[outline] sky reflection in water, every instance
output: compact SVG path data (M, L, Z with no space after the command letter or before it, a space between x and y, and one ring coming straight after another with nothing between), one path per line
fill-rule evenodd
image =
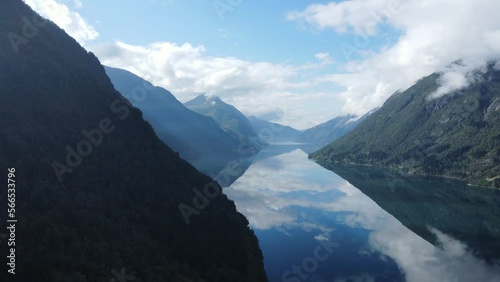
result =
M224 191L236 203L238 210L246 216L259 238L264 255L266 268L270 282L281 281L436 281L500 281L500 268L472 255L465 244L429 225L429 230L435 235L441 247L436 247L417 235L380 207L372 200L355 187L332 172L307 159L307 155L299 149L294 149L272 146L261 152L245 174ZM299 274L293 272L293 266L303 266L304 260L313 256L315 249L327 240L339 245L327 260L318 263L312 272L303 271ZM288 275L282 275L288 270Z

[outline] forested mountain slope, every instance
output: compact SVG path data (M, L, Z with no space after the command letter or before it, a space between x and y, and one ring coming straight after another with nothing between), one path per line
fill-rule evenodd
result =
M325 162L356 163L391 168L417 174L440 175L462 179L477 185L500 187L500 72L493 63L489 63L485 71L476 71L473 82L467 87L432 100L429 96L439 88L440 73L435 73L422 79L404 92L395 94L386 101L382 108L370 116L350 133L311 155L311 158Z
M0 149L0 171L7 182L7 168L15 168L16 192L16 277L7 277L7 245L3 239L0 248L2 267L0 280L49 282L68 281L109 281L116 278L115 274L124 271L136 281L266 281L260 250L255 236L248 226L248 221L236 211L234 203L221 194L206 201L194 201L196 195L195 188L202 192L211 179L201 174L164 144L144 120L140 111L132 107L114 88L103 67L94 55L85 51L76 41L51 22L42 22L22 0L2 0L0 4ZM188 225L178 207L182 203L197 209ZM6 185L0 192L1 207L7 207ZM214 183L209 191L221 191ZM7 221L5 208L2 225ZM28 33L25 22L30 22Z

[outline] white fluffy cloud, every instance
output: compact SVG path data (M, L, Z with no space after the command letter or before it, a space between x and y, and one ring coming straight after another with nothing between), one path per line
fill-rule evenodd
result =
M376 27L379 23L388 19L393 14L399 13L401 6L399 1L389 0L381 0L357 1L351 1L333 2L326 4L310 4L304 11L296 12L292 12L287 15L288 20L298 21L304 25L309 24L319 29L332 28L338 32L346 32L351 31L360 34L374 35Z
M292 12L287 15L287 20L296 21L304 27L311 27L318 30L332 29L340 33L351 33L357 36L350 42L339 42L339 52L346 58L345 73L327 75L321 79L344 86L345 90L341 95L345 102L344 111L361 114L374 107L380 105L395 91L408 88L418 79L435 71L441 71L446 74L441 81L442 87L434 96L438 96L467 85L471 70L482 66L488 60L498 59L500 55L500 17L496 14L500 9L500 2L489 0L466 1L462 0L445 0L441 1L427 0L348 0L337 3L313 4L300 11ZM394 45L388 46L377 53L369 52L373 39L381 34L382 26L391 28L401 34ZM446 65L461 58L468 65L459 69L447 69ZM353 59L353 54L362 54L362 59Z
M330 93L320 91L314 88L315 81L301 78L307 70L314 71L332 63L329 53L321 53L314 56L320 61L297 67L287 64L275 64L267 62L255 62L232 57L209 57L203 45L194 46L188 43L180 44L165 42L159 42L141 46L118 41L98 45L88 46L91 41L98 37L98 33L92 25L85 21L79 13L69 8L79 9L83 6L80 0L70 1L66 4L53 0L26 0L26 3L43 16L53 21L79 42L95 53L103 64L128 70L154 83L171 91L180 100L184 102L201 93L218 95L247 114L264 117L302 129L313 126L332 117L332 104L339 104L335 96Z
M330 57L329 53L318 53L314 55L317 59L322 60L328 59Z
M238 210L247 217L253 228L266 230L273 227L286 229L299 226L306 229L317 229L321 231L317 238L325 238L331 230L317 222L312 222L300 220L301 216L292 207L299 207L305 209L312 208L330 212L342 212L346 215L339 215L339 220L343 220L345 224L353 227L360 226L367 229L373 229L383 221L387 219L387 214L374 202L349 183L334 175L329 171L322 168L314 162L304 162L308 155L299 149L295 149L291 152L268 158L255 161L245 174L229 187L225 189L225 193L237 204ZM314 171L314 181L305 181L305 175ZM329 195L324 197L324 201L319 199L318 194ZM333 196L337 192L344 196ZM289 194L295 194L291 198Z
M307 156L302 151L296 151L256 161L230 188L226 188L224 192L236 203L237 209L247 217L252 227L259 230L276 229L286 233L290 229L298 228L315 232L317 240L329 238L336 231L323 221L311 216L315 213L307 210L311 208L327 213L334 212L328 217L353 228L362 228L370 232L367 247L365 251L369 256L375 252L385 255L394 260L409 282L429 281L435 282L484 281L500 281L500 268L496 265L492 265L474 256L465 244L435 229L430 229L440 243L440 247L436 247L410 230L371 199L345 180L311 162L303 162ZM360 276L337 281L370 281L368 276ZM303 178L310 173L315 175L314 180L306 183Z
M86 42L96 39L99 35L95 28L83 19L79 13L70 10L67 5L60 3L55 0L24 0L30 7L41 15L57 24L60 28L64 29L67 33L84 46ZM80 0L75 0L74 3L75 8L81 8L82 4Z
M119 41L89 47L104 64L125 69L168 89L183 102L201 93L215 94L239 108L245 113L270 118L274 121L304 129L325 121L342 112L361 115L373 108L379 106L395 91L406 89L422 77L436 71L444 72L440 88L429 96L435 98L468 85L474 77L470 72L488 61L500 58L500 17L496 14L500 9L500 2L491 0L466 1L462 0L347 0L322 4L311 4L302 10L288 13L286 18L316 32L328 29L344 34L350 34L348 41L338 43L338 53L311 53L311 62L298 66L285 63L256 62L232 57L211 57L203 45L182 44L159 42L146 45L132 45ZM55 0L25 0L29 5L41 14L53 21L84 45L98 37L97 31L76 12ZM376 40L388 34L397 38L395 42L376 51ZM337 71L325 75L325 67L334 63ZM81 6L81 0L73 0L69 5L77 9ZM450 63L460 59L463 65L448 67Z
M207 50L203 45L195 46L188 43L180 45L168 42L158 42L144 46L132 45L119 41L91 47L103 64L124 69L149 80L154 84L168 89L180 100L185 102L197 95L206 93L219 96L227 102L232 104L247 114L270 117L275 121L291 124L300 128L306 128L324 120L326 115L331 114L331 106L322 108L315 107L313 103L324 104L325 98L331 104L336 102L334 96L314 89L316 81L301 78L305 71L317 69L332 62L328 54L316 54L319 62L297 67L285 63L281 64L274 64L267 62L255 62L232 57L213 57L206 54ZM304 120L304 115L311 118Z
M79 0L73 0L73 4L75 8L81 8L83 5L81 1Z
M500 269L497 265L489 264L473 255L465 244L433 228L430 229L437 237L440 247L436 247L413 233L399 222L395 220L390 220L381 228L370 235L370 246L375 250L377 250L390 257L394 260L405 274L407 281L412 282L426 281L435 282L487 281L488 282L499 281L500 277Z
M210 57L205 55L205 46L193 46L188 43L178 45L174 43L164 42L154 43L147 46L134 46L119 41L111 44L100 45L93 48L102 58L103 63L126 69L141 75L149 75L152 82L168 87L172 91L180 95L196 92L224 92L230 90L234 92L246 92L254 90L265 91L271 89L275 90L284 89L290 86L288 80L295 75L295 71L292 67L285 65L275 65L264 62L251 62L232 57Z

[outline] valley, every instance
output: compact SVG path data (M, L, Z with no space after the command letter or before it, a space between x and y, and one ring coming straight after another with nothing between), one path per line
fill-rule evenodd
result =
M278 2L248 1L175 1L1 0L0 11L0 168L8 182L0 192L1 219L0 242L1 282L304 282L500 282L500 3L491 0L463 1L416 1L359 0Z

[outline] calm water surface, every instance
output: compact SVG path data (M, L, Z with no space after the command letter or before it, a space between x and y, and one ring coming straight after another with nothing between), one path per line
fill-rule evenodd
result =
M323 167L309 160L306 153L292 146L270 146L260 153L246 172L229 187L225 189L226 194L236 203L238 210L246 216L259 239L264 256L266 270L270 282L329 281L354 281L358 282L381 281L500 281L500 268L497 261L500 257L500 194L497 190L467 187L461 182L439 179L405 177L393 173L352 167Z

